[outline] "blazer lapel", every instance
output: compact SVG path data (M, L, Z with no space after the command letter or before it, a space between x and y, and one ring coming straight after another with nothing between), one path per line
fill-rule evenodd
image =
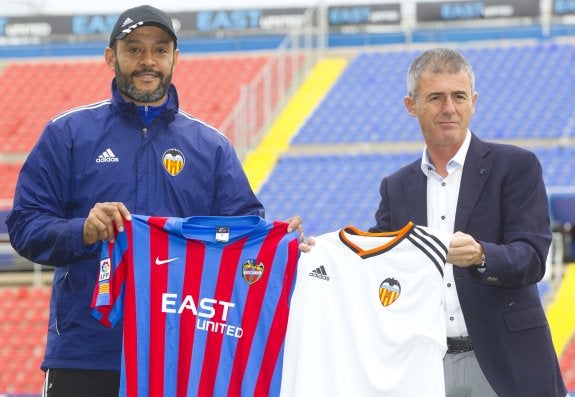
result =
M473 134L470 145L466 158L464 166L458 200L454 227L454 231L465 231L472 212L487 181L490 172L492 168L492 162L485 157L490 150L486 143L480 140Z
M406 200L407 211L411 221L418 225L427 226L427 186L427 178L420 169L421 159L420 159L410 165L411 172L407 174L404 180L404 186L406 194L405 200Z

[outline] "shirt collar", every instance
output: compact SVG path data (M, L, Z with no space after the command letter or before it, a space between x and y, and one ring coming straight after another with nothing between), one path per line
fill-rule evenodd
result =
M471 139L471 133L468 128L465 140L455 155L448 163L447 167L448 171L463 165L468 151ZM427 176L429 176L431 172L435 170L435 166L432 164L427 151L427 146L425 146L423 150L421 165L421 169L423 173Z

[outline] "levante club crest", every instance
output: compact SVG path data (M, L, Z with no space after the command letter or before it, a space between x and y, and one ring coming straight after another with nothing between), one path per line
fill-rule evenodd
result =
M264 271L264 265L260 263L256 265L256 261L253 259L249 259L243 264L242 269L242 276L245 281L250 285L254 284L256 282L261 279Z
M379 297L380 301L384 306L388 306L394 302L399 296L401 292L401 287L399 283L396 279L392 278L387 278L380 284L379 291Z

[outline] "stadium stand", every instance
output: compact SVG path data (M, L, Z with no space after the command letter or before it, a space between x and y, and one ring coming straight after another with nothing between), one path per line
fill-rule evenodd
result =
M112 73L101 59L95 59L72 61L68 60L38 61L31 63L18 62L8 65L2 74L2 80L8 83L0 99L0 106L13 116L0 118L0 152L26 152L30 150L48 120L63 111L79 106L109 98ZM181 95L181 108L215 126L219 126L238 100L241 85L250 81L264 65L267 60L267 56L238 56L227 58L222 56L206 58L202 57L192 58L181 57L173 80L185 95Z
M572 263L566 267L565 272L560 284L557 286L554 298L546 308L547 315L551 325L553 339L560 359L560 365L565 382L569 391L575 392L575 316L573 316L573 301L575 301L575 264Z
M103 62L83 61L59 61L45 62L40 61L32 63L15 63L8 66L3 72L2 80L7 82L5 94L0 99L0 105L8 111L11 116L0 119L0 140L2 144L0 150L7 152L26 152L30 150L48 120L63 111L81 105L98 101L108 97L110 88L108 83L112 74ZM86 80L93 84L85 84Z
M11 117L0 117L0 153L11 158L10 162L0 161L0 211L4 210L12 199L19 170L27 152L31 149L45 125L51 118L68 109L109 98L112 73L101 59L58 60L9 63L1 72L3 94L0 98L0 105ZM184 95L180 95L182 109L212 125L218 127L232 110L238 101L241 86L250 82L266 63L269 56L259 54L229 57L221 56L187 58L182 56L178 65L178 71L174 76L174 81ZM0 233L4 230L4 216L0 216L1 222Z
M366 228L370 226L378 198L377 186L382 176L396 169L398 164L405 164L407 159L415 159L421 153L420 134L417 124L406 112L403 105L405 90L405 71L414 55L413 51L362 52L354 58L293 138L291 150L281 158L259 194L268 209L268 215L280 219L298 211L306 220L307 233L320 234L347 223ZM473 62L478 61L475 70L479 95L477 108L471 127L486 139L514 141L535 151L541 160L547 186L554 189L572 186L575 175L575 168L572 161L575 151L573 144L565 145L564 141L575 136L574 115L565 108L569 102L566 98L575 83L575 74L565 67L565 61L575 58L575 45L546 43L495 47L491 46L461 49ZM303 197L281 195L282 185L307 186L298 193ZM312 144L319 154L311 156L298 156ZM348 155L353 151L365 152L363 145L368 145L368 155ZM347 150L345 154L331 154L343 147ZM502 76L497 74L498 70L511 71ZM540 60L549 59L552 66ZM529 84L519 76L527 76ZM557 66L557 73L548 71ZM524 102L530 103L529 108L524 108ZM546 78L538 79L532 77L540 75ZM322 187L315 193L314 186ZM564 99L555 101L557 96ZM526 72L527 66L533 70Z
M380 178L421 155L420 133L414 120L408 116L403 106L405 91L405 71L414 54L413 50L381 51L358 53L349 63L315 108L311 109L301 128L294 128L290 147L279 152L277 163L257 193L266 206L268 218L283 219L297 212L304 218L306 234L317 235L350 224L366 229L373 224L373 216L379 199L378 190ZM550 194L552 223L557 226L573 219L572 203L575 166L573 162L575 127L568 94L575 84L574 75L566 65L575 59L575 45L567 43L491 44L483 46L471 45L460 49L475 65L479 101L471 128L486 139L514 143L531 149L539 156L543 169L545 182L551 192L570 191L567 211L561 212L566 206L554 198L565 198L559 193ZM539 282L539 290L544 302L560 308L557 315L549 319L554 336L564 335L560 348L561 365L569 391L574 392L575 324L565 319L574 318L572 304L575 287L564 282L560 275ZM573 264L564 266L562 261L550 265L562 267L558 271L573 270ZM557 294L558 285L562 287L562 294Z
M561 368L568 391L575 391L575 338L572 338L570 345L564 353L561 360L560 364Z
M18 173L25 155L32 147L44 126L50 118L67 109L108 98L112 74L101 60L54 60L10 63L0 73L4 95L0 96L0 104L12 117L0 117L0 154L15 160L7 162L0 161L0 203L11 202L14 192ZM0 397L5 393L16 396L37 396L41 389L43 377L39 369L43 354L47 324L50 289L46 287L10 287L0 286L0 327L3 337L0 346ZM230 112L238 99L241 85L249 82L267 62L267 55L257 55L181 58L174 79L181 93L181 108L217 127ZM0 279L2 285L9 284L12 276L8 269L21 269L22 265L15 265L12 256L1 251L0 256ZM1 234L5 225L1 216L2 225Z
M23 286L21 287L0 287L0 330L3 342L0 346L0 393L23 394L37 394L42 388L43 377L39 369L41 361L43 357L48 318L48 307L50 292L50 287L33 287Z
M306 235L316 235L351 224L365 230L372 225L379 198L378 187L382 177L421 155L420 131L403 106L406 69L418 50L404 47L378 48L362 51L348 50L349 62L330 62L329 55L317 65L323 68L308 79L286 107L285 118L278 117L280 127L264 138L262 152L254 151L255 159L246 159L246 168L270 219L284 219L297 213L303 217ZM475 66L479 96L477 110L472 121L472 129L486 139L513 142L534 150L541 160L547 186L558 192L573 186L575 178L575 114L572 110L571 93L575 84L575 45L568 42L536 42L526 41L457 45ZM65 109L108 98L111 73L100 60L79 60L12 62L0 74L3 90L0 105L14 117L0 117L0 152L25 157L47 120ZM0 329L4 335L0 350L0 395L38 395L43 377L38 369L42 357L48 310L49 289L45 287L2 287L0 291ZM237 102L241 85L253 79L266 62L267 55L236 55L230 56L209 56L181 57L174 80L182 92L182 108L215 126L219 125ZM575 393L575 324L564 319L573 316L572 302L575 284L555 279L540 283L540 293L549 304L549 317L555 340L560 340L561 365L569 390ZM21 162L0 163L0 199L11 199ZM551 200L553 221L566 222L555 202ZM573 265L569 265L565 274L573 274Z
M304 120L308 117L311 110L315 108L325 93L333 84L347 64L347 60L341 57L320 60L317 65L303 83L296 91L289 102L276 118L269 131L262 139L257 149L250 152L244 160L243 164L252 186L255 191L259 190L268 174L274 167L280 154L286 151L289 147L291 138Z
M10 164L0 163L0 201L5 200L11 200L14 194L15 187L19 170L20 170L22 164L18 163Z
M471 126L488 139L518 139L559 138L573 135L574 114L569 110L571 90L575 82L575 74L568 65L575 57L575 46L571 44L543 43L514 45L470 48L462 48L461 52L473 63L476 76L476 88L479 93L477 109ZM363 52L354 59L321 104L303 126L293 141L293 145L314 143L383 142L420 141L420 135L418 127L404 109L403 100L406 91L405 75L410 62L415 56L414 51Z
M181 107L187 111L214 126L219 127L225 118L232 110L239 99L241 86L250 82L267 62L268 56L246 56L242 57L216 57L179 60L177 70L174 74L174 82L179 89L183 90L180 95Z

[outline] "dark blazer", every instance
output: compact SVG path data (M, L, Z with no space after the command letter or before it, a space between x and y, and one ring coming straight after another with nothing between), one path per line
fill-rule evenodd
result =
M550 227L548 204L540 163L533 153L515 146L483 142L473 134L465 161L457 207L454 231L461 231L474 237L484 248L487 264L485 273L478 272L477 267L462 268L454 266L455 282L463 313L479 364L496 393L503 397L539 397L566 396L566 389L562 379L547 320L539 295L536 283L542 279L545 271L546 258L552 237ZM398 230L410 221L420 225L427 225L426 185L427 179L420 167L421 158L382 180L380 189L381 201L376 214L377 225L370 231L387 231Z

